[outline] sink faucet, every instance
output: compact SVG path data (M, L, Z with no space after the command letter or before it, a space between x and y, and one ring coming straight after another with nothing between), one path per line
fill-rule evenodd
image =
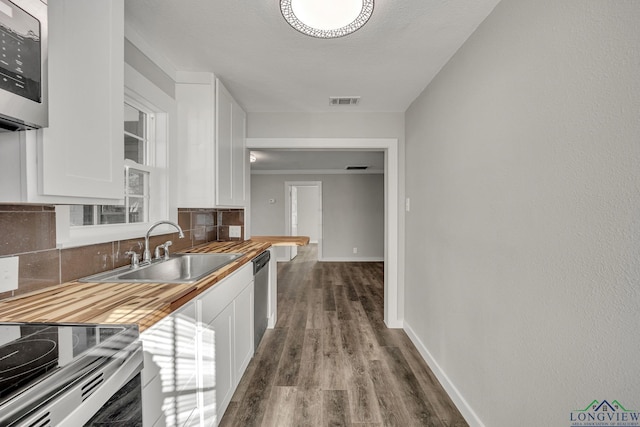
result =
M139 267L139 254L132 250L130 251L126 251L125 254L126 256L131 257L131 268L134 269Z
M154 259L159 260L163 258L164 260L168 260L170 256L169 250L169 246L173 245L172 241L168 241L163 244L159 245L155 248L154 257ZM160 256L160 252L161 248L164 252L164 256L162 257Z
M158 225L165 224L171 225L177 229L179 233L179 238L185 238L183 231L180 226L173 222L164 220L166 221L161 221L157 222L150 227L147 231L145 237L145 243L142 263L151 263L151 252L149 248L149 236L152 230L158 226Z

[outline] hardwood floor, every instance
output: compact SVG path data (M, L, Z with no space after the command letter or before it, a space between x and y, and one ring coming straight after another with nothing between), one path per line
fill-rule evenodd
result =
M362 427L385 426L467 426L466 422L448 397L403 330L386 328L383 321L383 263L318 263L315 245L299 248L298 256L291 262L278 264L278 321L275 329L267 331L237 390L221 422L221 426L255 427L318 426L347 426Z

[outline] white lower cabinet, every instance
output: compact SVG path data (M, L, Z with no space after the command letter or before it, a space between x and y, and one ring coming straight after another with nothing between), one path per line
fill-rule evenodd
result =
M143 426L185 426L194 413L198 411L197 362L197 332L198 326L195 303L192 301L140 334L144 351L144 367L142 373L143 397Z
M143 426L217 426L253 354L253 265L249 263L218 283L197 298L141 333L145 356L142 378L143 390Z
M234 365L235 378L238 383L247 367L254 353L254 334L253 330L254 324L254 288L252 280L250 286L246 286L239 295L235 299L235 319ZM245 314L250 312L250 317Z
M203 426L216 426L222 417L241 378L254 352L253 345L253 263L248 263L234 274L200 296L197 301L202 322L202 364L205 374L203 378Z
M205 411L208 415L204 421L204 425L211 426L217 425L230 401L234 390L233 352L234 324L234 304L230 303L210 324L203 325L203 331L209 339L204 343L208 348L202 354L214 355L212 359L207 358L203 363L204 367L213 373L206 376L208 382L203 387L207 391L204 395L204 405Z

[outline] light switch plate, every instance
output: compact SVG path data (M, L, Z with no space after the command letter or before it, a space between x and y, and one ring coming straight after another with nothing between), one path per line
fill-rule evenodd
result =
M229 226L229 237L232 238L240 238L241 231L241 227L239 226Z
M4 257L0 258L0 292L6 292L14 290L18 288L19 257L16 256L12 257Z

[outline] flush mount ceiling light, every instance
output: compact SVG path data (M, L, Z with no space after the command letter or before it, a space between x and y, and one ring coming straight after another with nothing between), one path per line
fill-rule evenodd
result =
M363 26L369 19L373 11L374 0L280 0L280 6L283 17L293 28L302 33L316 38L336 38L345 36L354 32Z

